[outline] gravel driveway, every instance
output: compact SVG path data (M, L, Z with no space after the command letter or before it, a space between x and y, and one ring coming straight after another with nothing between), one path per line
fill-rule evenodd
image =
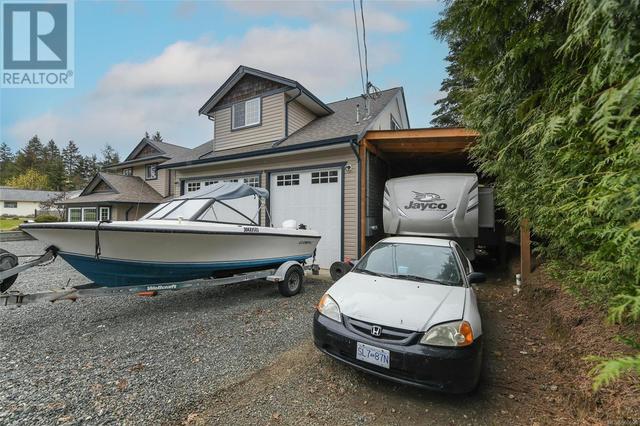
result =
M173 423L185 419L185 413L201 410L209 397L222 387L240 381L271 362L285 351L310 338L313 307L330 283L308 279L303 294L290 298L282 298L273 283L255 282L216 288L162 294L154 298L119 296L47 305L29 305L18 308L0 308L0 378L0 424ZM12 289L30 291L63 286L87 283L86 279L58 258L53 264L23 272ZM39 241L3 242L1 247L16 254L41 253L43 246Z

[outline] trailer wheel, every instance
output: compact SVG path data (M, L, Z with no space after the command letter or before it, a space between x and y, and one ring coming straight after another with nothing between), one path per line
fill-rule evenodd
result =
M4 271L12 268L18 265L18 258L13 254L3 249L0 249L0 271ZM13 275L0 281L0 293L7 291L15 282L17 279L17 274Z
M286 297L290 297L299 293L302 287L304 277L304 273L303 269L299 266L296 265L289 268L284 277L284 280L278 284L279 291L282 295Z

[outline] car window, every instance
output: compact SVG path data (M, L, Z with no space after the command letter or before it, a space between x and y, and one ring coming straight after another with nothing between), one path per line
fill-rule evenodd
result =
M354 271L355 272L386 276L396 278L432 281L447 285L462 285L460 270L454 254L452 248L447 247L413 244L379 243L370 250L358 263Z

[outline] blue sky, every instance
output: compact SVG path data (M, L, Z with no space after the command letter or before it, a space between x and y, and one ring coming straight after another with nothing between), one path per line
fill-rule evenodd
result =
M1 89L1 139L17 150L35 133L44 141L54 138L61 146L72 138L85 154L96 153L108 142L125 155L147 131L159 130L167 141L187 146L195 146L211 138L212 125L196 111L225 79L241 64L251 66L297 80L326 102L359 95L361 91L352 2L265 1L77 1L75 8L75 89ZM445 72L447 47L432 37L431 30L443 6L435 1L389 2L364 0L364 13L366 23L370 81L381 89L403 85L412 128L428 126Z

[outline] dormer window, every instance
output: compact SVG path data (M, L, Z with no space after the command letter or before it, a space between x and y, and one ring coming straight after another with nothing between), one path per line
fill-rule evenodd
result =
M254 98L249 100L237 103L232 105L232 131L246 127L259 125L261 120L261 98Z

